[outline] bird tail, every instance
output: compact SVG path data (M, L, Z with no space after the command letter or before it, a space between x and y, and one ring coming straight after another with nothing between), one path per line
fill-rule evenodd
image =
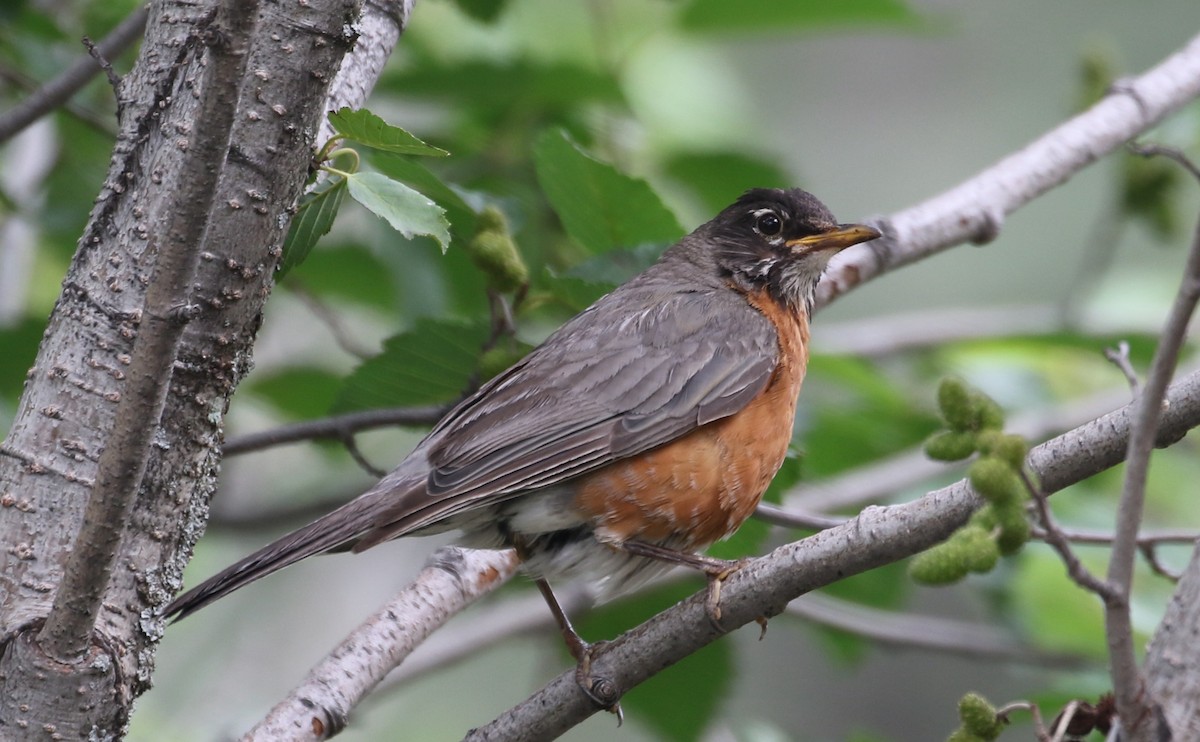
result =
M163 616L179 620L226 595L248 584L312 555L351 547L363 533L369 530L382 509L386 508L395 491L392 487L377 487L315 521L263 547L179 596L166 607Z

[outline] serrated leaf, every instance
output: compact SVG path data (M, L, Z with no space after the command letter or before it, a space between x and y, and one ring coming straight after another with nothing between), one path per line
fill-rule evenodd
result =
M388 222L393 228L410 240L416 235L429 236L438 242L444 253L448 248L450 241L449 225L443 209L430 199L412 188L379 173L367 172L357 172L346 177L350 195L363 206Z
M596 254L615 248L627 248L646 243L667 243L677 241L684 233L677 220L646 181L628 176L585 153L561 129L547 132L539 137L534 149L535 162L538 181L569 234L584 247Z
M347 378L332 407L334 413L383 407L440 404L455 400L463 393L476 373L482 346L489 332L486 323L469 324L451 320L419 319L411 330L386 339L380 354L364 362Z
M477 218L475 210L465 201L461 195L432 172L416 161L386 152L375 152L368 155L367 159L376 170L393 179L404 183L416 189L433 200L445 210L449 222L452 239L458 241L468 240L475 234Z
M247 391L270 402L276 409L292 419L310 419L319 417L326 413L341 384L339 376L324 369L309 367L289 367L265 376L253 375Z
M367 147L407 155L436 156L447 156L450 152L428 144L401 128L389 124L380 117L365 109L354 110L343 108L329 115L329 121L334 130L346 138Z
M681 25L684 29L702 31L756 31L777 33L833 25L881 24L915 26L921 24L921 17L898 0L839 0L835 3L824 0L762 0L752 3L730 3L723 0L693 0L682 13Z
M329 232L346 193L346 180L338 176L331 176L316 184L313 189L301 198L283 245L283 251L276 277L277 281L306 259L319 239Z

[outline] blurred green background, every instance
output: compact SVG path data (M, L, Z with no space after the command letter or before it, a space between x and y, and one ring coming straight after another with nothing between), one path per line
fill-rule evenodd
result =
M666 235L649 230L614 252L579 243L561 204L545 196L564 151L560 129L589 154L649 183L646 208L659 198L686 231L750 186L793 184L815 192L845 222L904 209L953 186L1055 126L1095 97L1095 81L1141 73L1200 31L1200 10L1192 0L965 3L941 0L813 2L422 0L369 106L382 117L451 152L444 160L422 162L473 210L490 203L504 211L534 281L517 314L519 333L484 360L475 357L487 320L486 277L472 266L459 242L472 233L459 221L446 257L427 238L407 242L356 205L344 206L332 233L282 281L268 307L252 374L238 391L227 421L227 437L367 405L445 401L406 374L413 348L453 345L466 354L463 378L502 365L661 248ZM814 331L815 356L801 401L796 451L777 488L802 493L831 477L914 447L936 426L933 399L938 377L955 372L987 390L1014 415L1037 410L1070 427L1061 405L1107 392L1123 404L1125 382L1100 351L1126 337L1142 370L1176 284L1196 214L1196 187L1174 171L1120 155L1107 158L1013 215L991 245L960 247L861 287L821 313ZM851 580L828 593L853 603L974 623L1044 653L1072 653L1086 662L1011 662L872 642L783 615L760 642L754 629L740 631L630 695L624 728L602 713L567 735L571 740L925 740L942 738L956 726L955 703L966 690L979 690L997 702L1026 697L1052 703L1106 689L1099 603L1070 585L1049 549L1035 543L992 573L942 591L912 587L899 565ZM167 632L158 655L155 689L137 703L131 740L233 739L261 717L332 645L414 574L437 541L411 538L358 556L315 559L222 601ZM24 375L107 164L111 145L111 92L101 79L75 99L80 112L55 114L0 150L0 430L10 425ZM554 630L516 638L371 700L355 713L342 739L452 739L492 718L570 665ZM300 444L226 460L212 526L187 574L192 584L299 522L258 526L255 516L354 495L373 481L338 445ZM45 81L78 53L77 36L99 37L133 6L128 2L26 2L0 8L0 106L22 99L21 82ZM1192 501L1200 468L1193 439L1157 456L1147 525L1200 526ZM1057 514L1073 526L1108 529L1120 472L1109 472L1054 498ZM943 339L881 354L867 330L885 322L897 338L935 317L955 337L982 334L981 309L1007 330L979 338ZM610 636L682 593L677 589L594 613L583 625L590 639ZM417 439L420 431L383 431L358 436L367 460L389 469ZM1172 585L1142 573L1134 618L1140 632L1152 633ZM1193 104L1151 136L1197 155L1198 110ZM798 535L757 527L729 548L757 553ZM907 500L962 474L949 467L943 475L906 484L889 497ZM368 156L367 168L412 179L412 162ZM395 353L355 372L388 338ZM448 633L488 610L487 602L449 625ZM1103 569L1105 551L1085 549L1088 564ZM520 598L529 585L513 584L497 600ZM1163 560L1182 567L1188 550L1174 549Z

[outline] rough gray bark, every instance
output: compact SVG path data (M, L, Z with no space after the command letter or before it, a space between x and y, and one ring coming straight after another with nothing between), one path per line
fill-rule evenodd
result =
M0 678L0 731L6 737L48 727L64 737L120 735L132 700L148 687L155 643L163 630L156 611L175 592L187 556L201 530L218 467L222 420L231 393L250 366L250 353L293 204L302 188L329 84L352 41L346 33L357 14L356 0L285 0L265 5L251 49L232 134L194 284L192 302L199 307L180 344L163 413L98 620L88 661L96 684L110 689L87 697L29 693L33 680L59 668L4 664ZM162 0L153 5L141 55L121 86L121 128L108 175L65 281L11 429L0 450L0 542L9 546L0 553L0 637L9 661L47 613L81 523L99 458L113 425L156 253L151 249L165 229L167 196L178 180L202 91L194 83L202 59L188 52L213 4Z

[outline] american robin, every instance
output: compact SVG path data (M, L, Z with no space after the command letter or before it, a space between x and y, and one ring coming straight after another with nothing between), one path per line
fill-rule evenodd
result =
M588 692L589 646L575 633L553 597L547 579L581 575L597 582L602 595L620 591L678 564L700 569L710 577L709 613L719 619L719 586L735 565L696 553L732 533L750 516L783 461L792 433L797 397L807 364L810 316L816 284L833 253L881 235L869 226L839 224L822 203L804 190L753 189L665 252L659 261L574 317L522 360L454 407L397 467L369 491L313 523L275 541L185 593L168 606L165 614L183 617L238 588L312 554L348 550L359 552L395 537L460 529L465 545L478 548L515 548L525 572L537 580L579 665L580 685Z

